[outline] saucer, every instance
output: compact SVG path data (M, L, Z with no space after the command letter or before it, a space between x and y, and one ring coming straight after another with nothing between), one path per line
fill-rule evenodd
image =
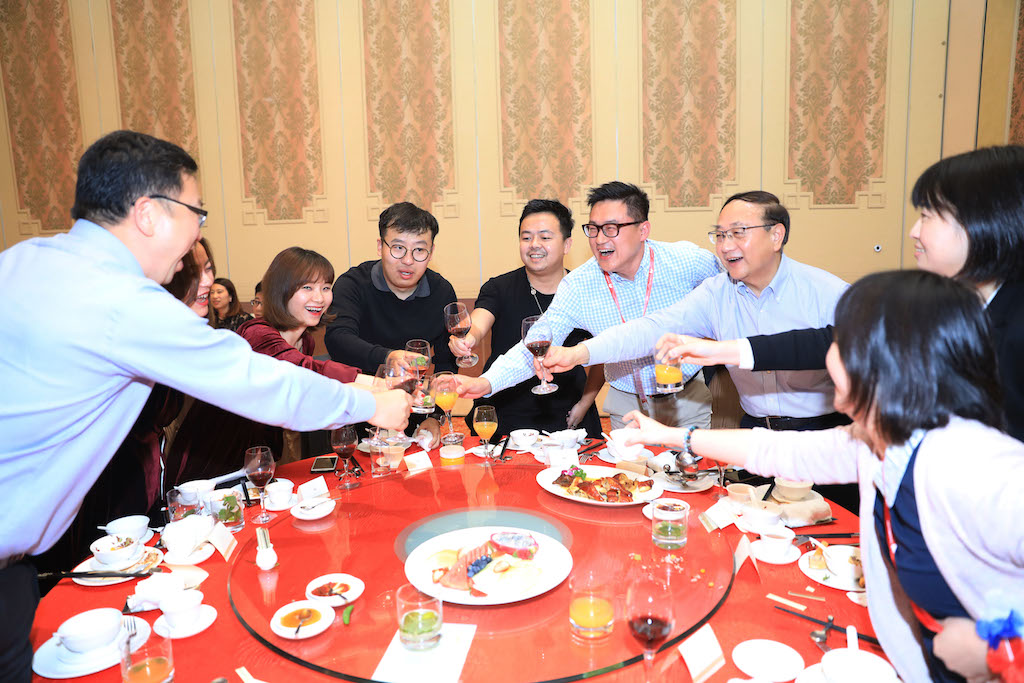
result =
M291 515L298 519L308 521L317 520L326 517L335 509L336 503L335 499L310 499L310 500L299 503L290 508ZM319 502L321 500L327 501L307 511L302 509L303 505L317 504L313 501Z
M781 496L773 489L770 495L771 500L780 504L796 504L810 502L819 500L823 500L823 496L819 493L813 490L809 491L804 497L796 500L792 500Z
M153 630L163 638L179 639L191 637L207 629L216 619L218 615L217 610L211 605L204 604L200 606L200 612L196 620L189 626L185 628L171 629L167 623L165 616L162 615L157 618L153 626Z
M765 542L762 540L756 540L750 546L751 552L757 561L775 565L782 565L789 564L796 561L800 558L801 553L798 547L791 545L783 555L771 554L765 552Z
M816 663L805 669L798 675L794 683L826 683L822 669L820 663Z
M771 640L756 639L744 641L734 647L732 653L733 663L744 673L753 678L774 683L781 683L794 680L804 669L804 661L800 654L790 646Z
M676 478L667 476L664 472L657 472L651 477L655 480L661 483L666 491L682 493L697 493L705 491L715 486L718 480L718 473L710 473L701 475L696 479L691 481L687 479L686 483L680 483Z
M479 445L466 450L466 455L471 454L481 458L486 458L484 445ZM494 457L497 457L501 450L499 445L496 444L492 446Z
M295 505L298 501L297 494L293 492L290 498L285 504L279 505L271 503L269 497L266 502L266 508L268 511L275 512L286 510Z
M353 602L361 596L365 588L364 582L358 578L349 574L341 573L333 573L317 577L309 582L304 593L308 599L335 607L341 607ZM328 582L349 584L350 588L343 595L317 596L312 593L313 589Z
M168 551L164 557L164 563L171 565L196 565L205 561L211 557L215 550L214 546L209 542L205 542L190 554L183 557L175 555Z
M597 453L597 458L605 462L613 465L623 460L610 452L609 448L602 448ZM639 453L637 458L632 459L627 462L645 463L650 458L654 458L654 453L647 448L643 448Z
M335 618L335 612L333 608L323 603L309 600L300 600L288 604L277 610L270 620L271 630L280 637L291 640L298 640L313 637L327 630ZM321 618L311 624L302 626L297 635L294 626L289 627L282 625L282 618L294 611L307 608L319 611Z
M72 569L76 572L108 571L140 572L150 570L159 565L163 557L163 553L155 547L144 547L142 552L136 559L134 563L125 567L121 570L115 570L106 565L96 562L94 567L94 558L90 557ZM90 586L113 585L133 580L137 577L75 577L71 580L78 585Z
M773 532L785 533L786 526L780 521L773 524L757 524L744 519L742 516L737 516L735 522L736 527L742 532L760 535Z
M51 679L65 679L89 675L120 665L120 652L116 640L108 645L86 653L72 653L64 648L55 636L41 645L34 655L32 666L33 671L40 676ZM145 620L138 617L125 617L135 620L137 635L131 640L131 651L136 651L145 643L151 632L150 626Z

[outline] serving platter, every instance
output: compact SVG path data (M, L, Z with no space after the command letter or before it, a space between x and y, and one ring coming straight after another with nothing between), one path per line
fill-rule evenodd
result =
M652 488L646 492L634 494L632 501L624 502L610 502L594 500L575 496L567 492L565 488L553 483L561 474L562 469L549 467L536 474L536 481L544 490L564 499L587 504L608 507L624 507L646 503L661 497L665 490L663 484L653 479ZM642 477L635 473L615 468L601 466L583 465L579 467L584 471L588 479L594 479L624 474L631 479L651 479L650 477Z

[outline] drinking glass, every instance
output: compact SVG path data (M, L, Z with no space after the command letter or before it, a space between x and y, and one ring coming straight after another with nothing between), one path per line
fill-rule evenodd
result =
M569 623L573 637L585 642L592 642L603 639L613 631L615 616L613 582L592 571L581 570L570 578L569 586L570 590Z
M477 433L485 442L485 453L488 458L493 458L493 448L490 441L497 429L497 419L494 406L486 405L481 405L476 407L474 412L473 423L474 428Z
M526 347L536 359L542 359L546 354L552 343L552 332L548 323L539 316L529 316L522 321L522 337ZM553 383L549 383L540 375L541 383L531 389L532 393L539 395L544 395L557 391L558 386Z
M387 364L381 364L376 371L372 387L373 392L385 391L388 389L386 377L387 369ZM385 442L382 436L380 427L374 427L370 432L370 437L367 442L369 446L384 446Z
M627 619L631 635L640 643L644 650L645 681L652 682L653 662L656 651L666 641L674 626L674 618L672 610L672 599L668 582L662 579L651 570L641 569L634 577L627 591Z
M223 523L227 529L233 533L243 529L245 524L244 511L240 499L241 495L234 490L217 490L210 494L207 500L210 507L210 512L215 519Z
M123 683L165 683L174 680L174 663L170 638L166 638L153 631L145 642L138 646L134 652L125 646L126 635L121 635L118 645L120 652L120 670Z
M188 496L178 488L171 488L166 495L167 504L166 511L167 521L170 522L178 521L190 515L199 513L199 505L195 502L193 497Z
M655 364L656 389L657 393L662 394L676 393L684 387L683 375L682 370L678 362L674 363L665 362Z
M339 457L339 461L342 465L342 472L337 473L341 480L338 487L344 489L351 489L359 486L360 482L353 477L352 466L357 443L357 435L354 426L344 426L331 430L331 447Z
M652 502L651 506L652 528L652 541L656 547L666 550L675 550L685 547L687 540L687 531L690 506L684 501L671 498L661 498Z
M389 358L384 365L384 378L387 389L400 389L405 391L411 395L415 394L418 381L417 375L412 371L408 365L405 357L399 358Z
M258 490L260 495L261 513L252 520L255 524L265 524L276 516L267 512L265 505L265 486L273 477L276 465L271 449L266 446L249 447L245 452L245 473L248 479Z
M455 375L449 372L442 372L434 375L431 384L431 394L435 405L439 407L444 413L448 423L449 431L442 439L445 444L458 443L460 435L456 434L452 423L451 412L458 398L458 381Z
M461 339L467 336L471 328L471 320L469 312L464 303L454 302L445 306L444 311L445 328L454 336ZM472 353L467 356L459 357L456 361L457 367L473 367L479 362L478 354Z
M395 596L396 612L399 628L400 641L405 648L412 650L425 650L436 646L439 642L442 623L442 603L440 599L424 594L411 584L405 584L398 589Z
M406 362L410 370L416 377L419 390L414 396L415 400L411 411L420 414L429 414L433 412L433 403L424 401L428 396L427 389L423 386L431 360L430 344L424 339L414 339L407 342L405 346L406 356Z

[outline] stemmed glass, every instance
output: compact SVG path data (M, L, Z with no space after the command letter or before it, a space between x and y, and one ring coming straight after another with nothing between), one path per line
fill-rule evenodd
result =
M550 348L552 341L552 332L548 323L539 316L530 316L522 320L522 337L526 347L536 359L542 359ZM532 388L532 394L543 395L555 392L558 388L557 384L547 382L540 374L541 384Z
M387 364L381 364L376 371L372 387L373 392L385 391L389 388L386 380ZM370 430L370 436L367 440L367 444L372 447L384 447L386 443L382 436L381 427L376 427Z
M265 486L272 480L276 466L271 449L266 446L249 447L245 452L245 473L248 479L258 490L260 495L261 513L252 520L255 524L265 524L276 516L267 512L265 505Z
M449 431L441 440L445 443L458 443L460 437L455 433L452 421L451 412L454 407L458 397L458 381L455 375L449 372L442 372L434 375L432 380L430 390L435 403L444 413L448 423Z
M467 336L471 328L471 320L469 312L464 303L456 302L444 306L444 318L447 330L454 336L461 339ZM471 353L470 355L459 357L456 361L457 366L466 368L475 366L479 360L478 354Z
M627 592L627 616L630 633L644 648L645 681L652 682L653 662L656 652L669 636L674 626L674 618L672 610L672 598L668 582L662 580L649 569L641 569L630 585Z
M357 441L356 429L352 426L344 426L331 430L331 445L343 466L342 472L336 474L340 477L339 488L348 489L357 487L361 484L352 477L353 472L352 468Z
M489 442L497 429L497 418L494 406L486 405L480 405L475 408L473 419L473 425L475 430L480 437L485 440L485 453L488 458L493 458L493 448Z
M418 388L424 393L423 382L430 364L431 359L430 344L424 339L414 339L407 342L405 346L406 356L406 362L411 372L416 376ZM422 401L422 399L415 401L411 411L420 414L429 414L433 412L433 407L432 403Z

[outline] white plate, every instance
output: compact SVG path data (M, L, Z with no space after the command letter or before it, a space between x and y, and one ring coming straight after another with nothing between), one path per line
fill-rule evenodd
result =
M609 448L603 448L596 453L598 459L610 464L616 464L622 460L610 452ZM647 448L643 448L640 452L638 457L631 459L630 462L645 462L649 459L654 457L654 453Z
M335 617L335 612L332 607L323 603L309 600L299 600L284 606L277 610L270 621L271 630L280 637L292 640L299 640L315 636L325 631L332 623ZM281 619L292 611L307 608L319 611L322 615L320 619L311 624L302 626L296 636L295 627L286 627L281 624Z
M495 526L491 527L474 527L447 532L428 540L415 548L408 557L405 564L405 573L410 582L422 592L447 602L466 605L499 605L522 601L545 593L560 585L571 572L573 561L571 554L560 542L545 534L512 527ZM439 551L449 549L474 548L489 540L492 534L505 531L531 534L538 544L538 550L531 562L541 572L531 584L514 587L511 591L493 591L485 596L474 596L469 592L446 587L433 582L430 558Z
M54 679L65 679L88 675L118 666L120 659L120 653L116 643L120 636L114 642L96 651L78 655L65 650L56 637L45 642L34 654L32 668L35 673L45 678ZM131 617L136 623L136 635L131 642L131 651L136 651L145 643L151 632L150 626L144 619L137 617Z
M324 518L328 515L335 509L336 503L335 499L324 499L316 498L296 504L290 508L290 512L294 518L306 521L312 521ZM317 505L308 510L303 510L303 505ZM318 505L321 500L327 501Z
M773 501L783 505L798 504L816 501L823 500L823 496L819 493L813 490L812 490L803 498L799 500L791 500L783 498L777 495L773 489L770 497Z
M163 553L158 549L146 546L138 559L131 565L119 570L113 570L106 566L94 561L93 557L88 558L71 570L76 572L99 571L114 571L137 572L149 570L159 565L163 557ZM76 577L72 579L74 583L85 586L93 586L112 585L134 580L135 577L114 577L104 578Z
M809 560L814 551L812 550L803 554L799 559L798 566L802 573L819 584L845 591L860 592L866 590L857 584L856 580L852 581L845 581L838 577L826 568L824 569L815 569L810 567Z
M663 486L666 491L685 493L697 493L705 491L716 485L718 477L716 473L711 473L703 474L691 483L681 484L670 478L663 472L658 473L656 472L652 478Z
M783 555L771 554L765 552L765 542L762 540L756 540L751 545L751 552L757 561L775 565L782 565L789 564L796 561L800 558L800 549L791 545Z
M657 480L653 480L652 488L647 492L636 494L631 502L610 502L598 501L571 495L564 488L553 483L561 474L561 469L548 467L537 474L536 479L538 484L548 492L565 499L587 504L611 507L621 507L645 503L649 502L658 498L664 493L664 488ZM610 477L622 473L633 479L641 478L635 473L611 467L583 465L579 467L586 473L588 478Z
M298 502L298 498L297 494L293 492L291 496L285 504L279 505L272 504L268 496L266 503L266 508L268 511L275 512L286 510L292 507Z
M466 454L471 454L478 457L482 458L486 458L484 446L483 445L479 445L466 450ZM495 457L500 453L501 449L499 445L495 444L493 447L493 452Z
M360 579L349 574L341 573L333 573L318 577L308 583L304 593L308 599L335 607L340 607L352 603L360 597L365 588L364 582ZM317 596L312 593L313 589L328 582L338 582L348 584L351 588L344 593L344 597L337 595L326 597Z
M200 612L196 620L193 624L186 628L171 629L167 623L166 618L162 615L157 618L153 626L153 630L162 637L166 638L177 639L188 638L204 631L212 625L218 616L217 609L210 605L204 604L200 608Z
M209 542L205 542L190 554L183 557L179 557L168 552L164 557L164 563L171 565L197 565L205 561L211 557L215 550L214 546Z
M787 527L781 522L773 524L763 525L752 523L745 519L741 516L737 516L734 523L741 532L759 535L775 532L784 534Z
M820 665L822 664L818 663L807 668L796 678L795 683L827 683Z
M771 640L755 639L741 642L732 651L733 662L742 672L754 678L773 683L782 683L793 680L804 670L804 661L800 654L790 646Z
M868 607L866 592L862 590L863 591L849 591L845 594L849 600L855 604L864 607Z

